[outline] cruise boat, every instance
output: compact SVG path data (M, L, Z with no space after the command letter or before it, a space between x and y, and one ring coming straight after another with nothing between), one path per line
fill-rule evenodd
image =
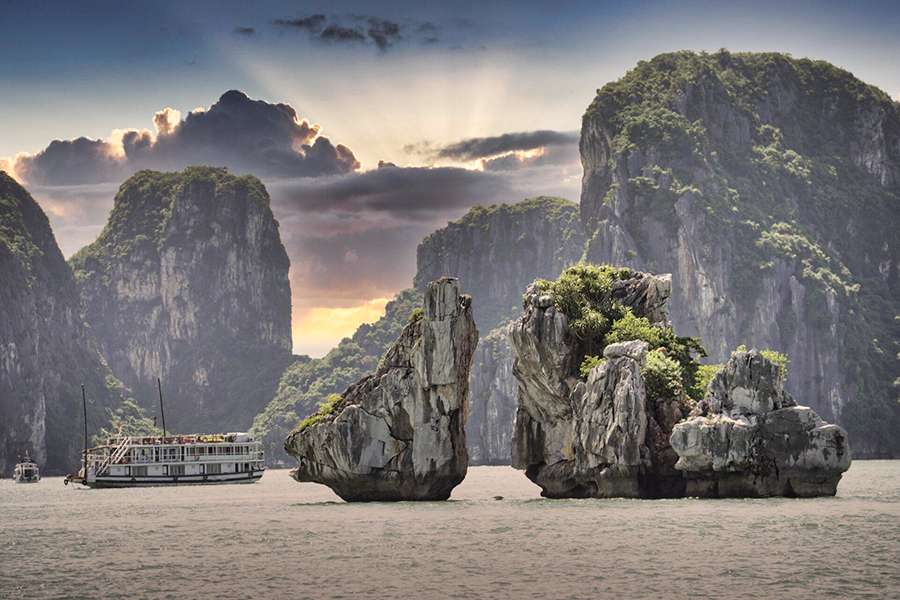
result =
M40 481L40 473L38 465L31 459L29 454L26 452L24 459L19 463L15 465L13 473L13 480L17 483L35 483Z
M224 434L137 437L129 436L111 438L104 444L86 450L84 464L78 474L67 477L65 483L74 482L90 487L129 487L198 484L252 483L258 481L265 471L264 456L261 443L246 433L228 433Z
M84 385L82 391L84 418L84 446L82 467L78 473L65 477L64 484L72 482L99 488L204 484L253 483L261 478L266 468L262 444L247 433L166 435L161 381L157 379L163 432L161 436L117 436L108 439L105 444L88 448L87 407Z

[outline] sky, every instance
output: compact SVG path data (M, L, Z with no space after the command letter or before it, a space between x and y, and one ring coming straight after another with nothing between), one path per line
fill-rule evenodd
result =
M0 0L0 166L21 181L46 211L66 257L95 239L109 214L117 186L139 168L179 169L190 164L211 164L259 176L267 186L291 262L294 352L321 356L363 322L377 320L386 301L413 281L416 243L474 205L516 201L541 193L579 199L581 170L577 147L581 116L599 87L620 77L638 61L673 50L779 51L832 62L900 100L900 5L896 2L428 2L59 2Z

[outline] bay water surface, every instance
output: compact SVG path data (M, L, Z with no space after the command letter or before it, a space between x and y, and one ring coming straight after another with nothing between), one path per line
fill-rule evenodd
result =
M448 502L346 504L324 486L294 483L286 470L269 470L258 484L103 490L64 486L61 478L48 478L30 486L0 479L0 598L713 598L900 598L900 461L855 461L834 498L726 500L545 500L520 471L505 467L473 467Z

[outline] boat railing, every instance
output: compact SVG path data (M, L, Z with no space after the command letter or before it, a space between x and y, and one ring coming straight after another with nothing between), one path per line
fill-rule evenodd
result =
M104 472L111 464L119 462L128 450L129 444L129 437L124 437L114 451L109 454L96 470L98 475Z

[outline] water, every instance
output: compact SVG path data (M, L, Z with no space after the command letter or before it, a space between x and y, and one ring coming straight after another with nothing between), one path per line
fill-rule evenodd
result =
M506 467L472 467L465 482L444 503L344 504L324 486L294 483L285 471L270 471L255 485L105 490L64 487L60 478L49 478L31 486L0 479L0 598L208 598L500 597L533 598L645 597L738 598L900 597L900 461L857 461L843 479L836 498L745 500L544 500L523 474Z

